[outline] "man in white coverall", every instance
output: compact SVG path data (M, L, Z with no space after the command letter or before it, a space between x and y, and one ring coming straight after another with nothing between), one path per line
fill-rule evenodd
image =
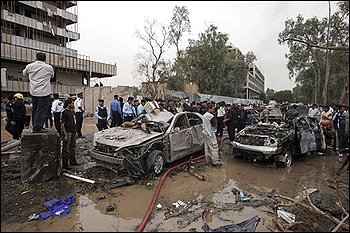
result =
M216 108L214 104L209 104L207 110L207 111L203 116L203 133L204 139L205 155L207 164L212 166L219 167L222 165L219 161L218 156L218 145L217 140L215 135L215 131L217 122L216 119L213 114L214 113Z

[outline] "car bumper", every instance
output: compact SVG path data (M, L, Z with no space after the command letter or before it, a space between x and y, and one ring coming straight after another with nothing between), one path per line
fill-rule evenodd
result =
M282 152L282 148L281 147L277 147L259 146L247 145L243 144L233 141L233 147L239 149L241 150L239 151L253 152L260 153L266 155L272 155L279 154Z
M109 163L118 165L122 165L123 164L124 158L114 157L111 156L97 151L95 150L91 150L90 153L91 158L92 158L97 161L100 161Z

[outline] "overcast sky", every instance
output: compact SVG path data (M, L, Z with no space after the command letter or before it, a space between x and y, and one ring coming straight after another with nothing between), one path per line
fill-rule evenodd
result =
M198 39L198 34L205 31L208 25L213 24L218 27L218 31L228 34L231 43L245 54L249 51L253 51L257 58L257 64L265 76L265 90L270 87L276 91L294 88L294 80L288 80L287 60L284 55L289 52L287 45L279 45L277 41L278 35L284 28L284 21L290 18L294 18L301 13L306 19L315 16L320 17L328 17L328 1L270 2L231 2L227 1L219 2L184 1L142 2L131 1L127 2L117 1L113 2L93 1L78 1L78 30L81 39L76 42L71 43L71 47L78 50L79 54L90 56L91 60L112 64L116 63L118 71L117 76L101 79L103 84L112 86L121 85L139 86L141 81L133 77L135 66L135 57L137 53L142 52L140 39L135 37L136 30L142 30L146 19L155 19L160 23L168 25L175 6L187 6L191 23L191 32L182 43L183 50L188 44L187 38ZM170 58L175 58L174 49L168 49L166 56ZM332 12L336 11L336 2L332 2Z

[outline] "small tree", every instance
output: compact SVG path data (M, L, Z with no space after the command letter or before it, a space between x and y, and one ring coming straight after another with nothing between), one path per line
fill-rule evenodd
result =
M152 96L150 97L155 98L158 93L158 89L160 85L161 79L161 72L160 65L163 61L162 57L165 51L165 46L167 45L168 35L166 28L166 26L158 24L156 20L146 20L143 32L137 31L135 36L139 38L146 44L142 48L145 53L139 53L136 57L137 67L137 71L138 75L148 83L147 88L147 92Z

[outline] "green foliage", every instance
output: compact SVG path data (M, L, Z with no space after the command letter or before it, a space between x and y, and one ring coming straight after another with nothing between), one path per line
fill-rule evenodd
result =
M289 78L296 77L297 86L294 90L296 98L318 103L329 103L338 102L346 79L349 74L348 70L349 62L348 58L349 46L349 1L338 2L338 10L329 18L319 19L315 17L308 19L304 19L302 15L298 15L296 19L288 19L285 23L285 29L279 34L278 41L281 45L285 43L289 46L289 54L286 55L288 62ZM329 75L327 72L327 57L328 55L330 60L329 64L330 70ZM328 25L329 27L329 39L327 39ZM326 54L328 49L329 55Z
M169 42L171 45L175 45L177 50L177 57L180 57L180 52L179 43L185 32L190 32L191 30L191 25L189 17L189 13L188 9L184 6L180 7L179 6L175 6L169 27Z
M265 92L261 92L260 94L259 92L259 100L263 101L265 104L268 104L270 100L267 96Z
M275 92L273 89L267 88L266 93L266 95L268 99L272 99L272 97Z
M221 95L240 97L244 96L243 86L244 86L247 73L247 64L245 61L245 57L237 53L236 54L229 51L227 44L229 38L226 33L219 32L217 27L211 24L204 33L199 33L199 40L190 40L190 44L186 50L183 58L179 62L182 69L186 75L185 80L189 82L193 82L197 84L201 93ZM251 51L248 58L252 61L256 59L254 54Z
M282 90L284 91L279 91L274 93L271 99L275 100L279 103L288 102L290 103L294 101L294 97L292 91L290 90Z

